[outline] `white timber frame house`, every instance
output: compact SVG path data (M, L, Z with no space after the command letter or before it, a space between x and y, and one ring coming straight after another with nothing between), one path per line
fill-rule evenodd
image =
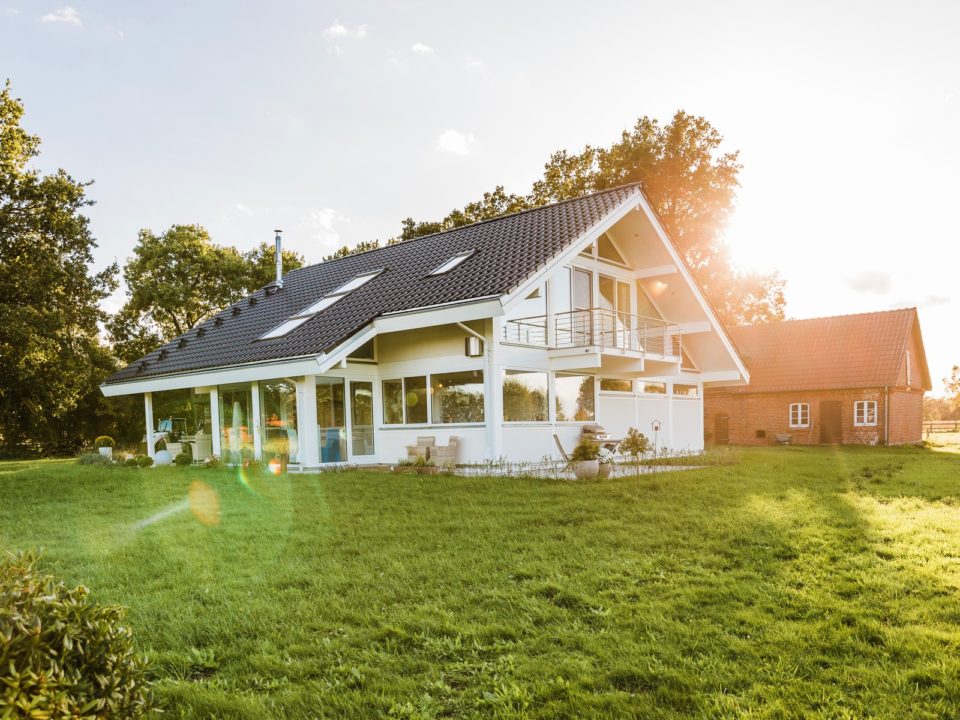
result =
M418 437L433 436L439 446L456 437L458 463L537 461L558 456L557 440L569 452L586 423L597 423L617 439L634 426L663 448L696 452L703 448L704 387L748 383L748 371L638 185L629 185L293 271L107 379L101 389L106 396L143 394L148 453L154 455L156 433L180 430L178 440L190 444L195 462L214 455L233 463L281 456L291 470L310 471L347 464L391 464L403 459Z

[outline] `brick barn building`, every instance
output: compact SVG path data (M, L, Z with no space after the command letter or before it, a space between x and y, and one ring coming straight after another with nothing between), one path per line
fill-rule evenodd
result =
M730 329L731 335L750 373L749 386L713 387L705 391L705 433L708 444L763 445L789 441L795 444L905 444L922 442L922 408L924 392L932 388L916 307L891 311L778 322Z

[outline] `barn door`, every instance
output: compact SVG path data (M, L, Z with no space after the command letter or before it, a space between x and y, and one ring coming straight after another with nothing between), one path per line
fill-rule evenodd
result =
M714 438L717 445L729 445L729 416L724 414L725 415L717 415L715 419Z
M820 434L820 440L821 444L838 444L842 442L841 420L842 416L841 411L841 403L838 401L822 401L820 404L821 425Z

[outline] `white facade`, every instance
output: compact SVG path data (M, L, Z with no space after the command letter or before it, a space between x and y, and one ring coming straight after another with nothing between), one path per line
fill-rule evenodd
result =
M102 387L105 395L144 393L148 417L148 441L165 415L187 414L186 407L201 408L184 434L192 446L233 461L282 455L294 469L311 470L329 465L397 463L420 436L432 436L440 446L457 437L458 463L479 463L487 460L534 461L559 455L556 438L568 452L575 446L584 423L599 423L616 439L635 426L661 448L695 451L703 448L703 385L745 382L747 373L685 267L641 196L624 205L507 296L422 309L380 317L330 355L148 378ZM477 355L466 345L469 338L482 338Z

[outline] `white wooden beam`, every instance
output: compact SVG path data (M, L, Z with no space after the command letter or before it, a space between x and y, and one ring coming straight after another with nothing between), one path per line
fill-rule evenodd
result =
M145 416L146 432L147 454L149 457L153 458L155 454L154 443L154 424L153 413L152 392L144 393Z
M642 268L634 271L634 277L639 280L664 276L678 273L678 267L674 264L669 264L667 265L657 266L646 268Z

